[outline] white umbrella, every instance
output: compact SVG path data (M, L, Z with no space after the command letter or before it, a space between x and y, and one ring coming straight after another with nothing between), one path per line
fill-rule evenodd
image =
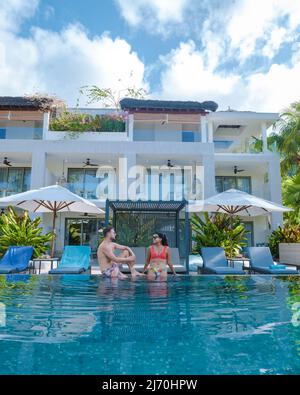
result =
M291 209L279 204L263 199L239 190L230 189L226 191L205 199L201 203L193 205L189 205L189 211L194 212L206 211L209 212L220 212L229 214L249 217L252 216L265 215L272 212L284 212L293 211Z
M17 194L5 197L0 199L0 204L3 203L7 205L12 205L34 213L42 213L53 212L53 232L55 232L55 225L56 217L58 212L76 212L96 214L102 214L105 212L94 204L87 200L73 193L64 187L57 185L50 186ZM54 235L52 241L51 254L53 258L54 253Z
M229 214L230 216L237 215L245 217L264 215L274 212L284 212L293 211L291 209L279 204L266 200L236 189L230 189L228 190L203 200L200 204L190 205L188 210L191 212L219 212Z

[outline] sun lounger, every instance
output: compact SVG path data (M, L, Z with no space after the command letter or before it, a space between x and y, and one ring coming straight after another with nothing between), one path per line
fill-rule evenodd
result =
M220 247L201 247L201 253L203 261L202 273L209 274L219 274L226 275L230 274L235 275L242 275L246 273L242 270L234 268L228 266L228 262L225 255L224 249Z
M90 271L90 262L91 248L88 246L66 246L64 249L63 255L59 264L57 268L49 271L49 274L81 274Z
M19 273L24 271L28 269L30 260L32 256L33 252L33 246L10 246L0 261L0 274L4 274Z
M279 269L274 268L274 263L269 247L248 247L248 253L250 260L250 268L255 272L263 274L287 274L289 275L294 274L298 274L298 271L296 269L284 268Z

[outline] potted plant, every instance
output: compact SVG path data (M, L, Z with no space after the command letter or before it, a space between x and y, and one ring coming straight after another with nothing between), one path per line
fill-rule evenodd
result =
M271 233L269 240L269 245L272 253L275 258L279 257L279 261L283 263L290 264L298 266L300 265L300 225L289 225L287 224L283 227L279 227Z

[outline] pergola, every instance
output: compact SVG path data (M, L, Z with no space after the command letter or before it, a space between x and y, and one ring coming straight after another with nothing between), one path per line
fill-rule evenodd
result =
M172 246L179 248L179 244L180 236L179 232L180 226L180 212L184 211L184 257L181 253L181 255L185 260L185 264L186 272L189 273L189 262L190 240L190 229L189 220L188 203L186 200L176 201L145 201L139 200L135 201L129 200L112 200L106 199L105 218L105 225L108 226L111 212L112 210L112 224L117 229L117 219L119 213L153 214L154 215L166 214L170 213L173 214L175 231L175 245Z

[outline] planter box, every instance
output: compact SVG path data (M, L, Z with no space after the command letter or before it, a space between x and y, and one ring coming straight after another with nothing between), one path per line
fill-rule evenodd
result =
M127 141L129 140L128 136L126 132L79 132L75 137L71 137L73 132L64 131L52 131L50 130L46 132L45 139L50 140L57 140L80 141Z
M300 266L300 243L279 243L279 257L280 263L284 263L293 265L298 266Z

